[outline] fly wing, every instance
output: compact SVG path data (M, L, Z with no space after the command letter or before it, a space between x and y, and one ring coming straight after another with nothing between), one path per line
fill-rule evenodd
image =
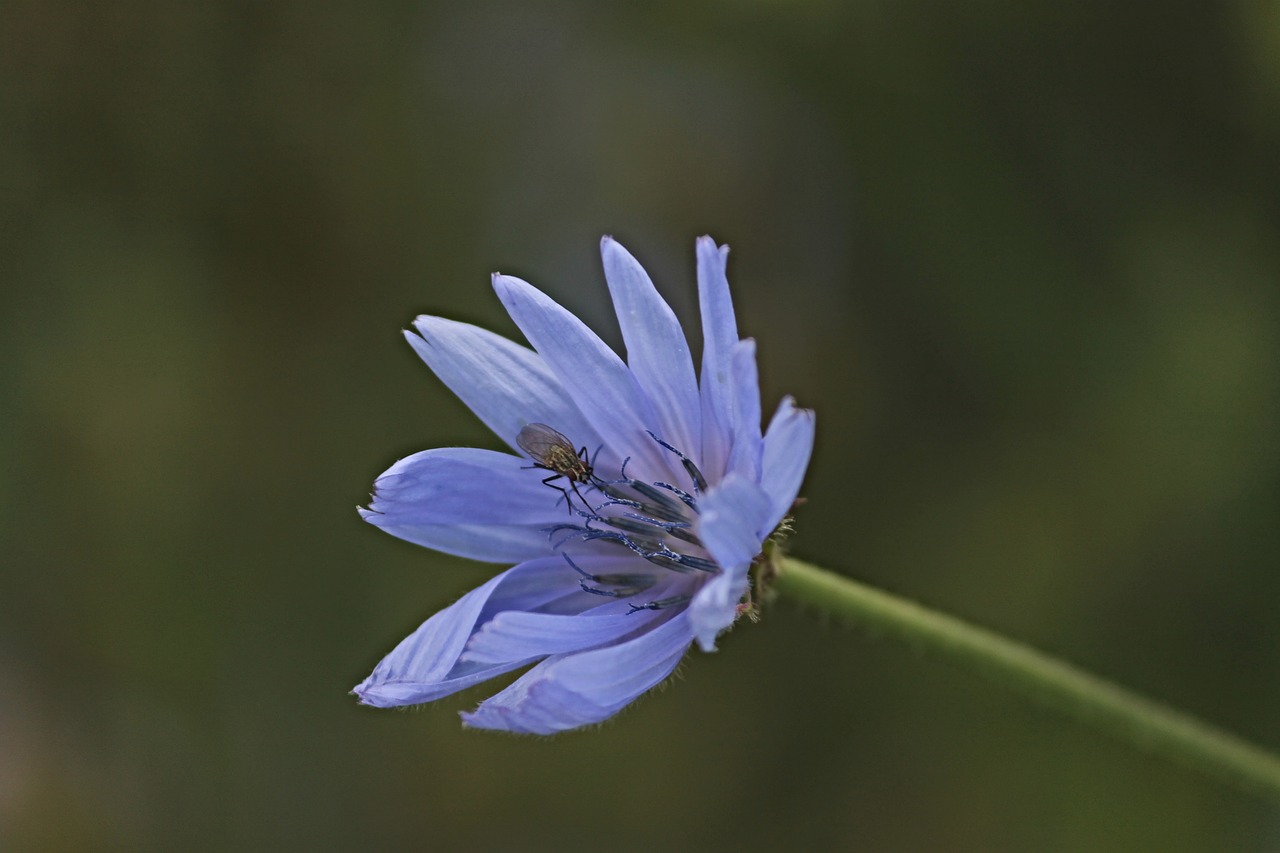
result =
M550 426L540 423L531 423L522 427L516 438L516 444L534 460L541 463L548 459L548 455L558 450L567 450L570 455L575 454L571 442L562 434Z

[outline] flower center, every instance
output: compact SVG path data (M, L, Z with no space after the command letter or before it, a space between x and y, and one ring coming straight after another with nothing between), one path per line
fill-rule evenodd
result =
M626 475L629 457L623 461L616 479L606 479L591 469L584 481L588 488L564 492L571 513L583 521L556 525L547 530L555 549L580 576L581 590L604 597L627 598L642 593L657 584L661 576L659 572L612 573L606 574L591 573L581 567L564 549L574 543L601 542L625 549L658 569L689 576L688 583L677 585L690 591L631 605L631 612L662 609L687 602L704 578L721 572L695 533L699 499L709 485L695 463L681 451L649 431L650 438L678 458L691 483L691 492L663 481L645 481Z

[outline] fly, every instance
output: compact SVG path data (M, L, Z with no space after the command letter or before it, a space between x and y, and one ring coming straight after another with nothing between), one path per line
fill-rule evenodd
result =
M590 483L594 479L593 467L588 458L588 449L584 446L575 451L573 445L566 436L548 425L540 423L531 423L522 427L516 438L516 443L534 462L533 467L552 472L542 483L562 493L569 505L569 489L555 484L557 480L563 479L567 480L573 493L582 501L584 506L588 506L578 489L578 483Z

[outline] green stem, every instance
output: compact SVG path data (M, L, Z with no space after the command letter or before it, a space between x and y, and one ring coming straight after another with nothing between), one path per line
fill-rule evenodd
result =
M966 668L1068 714L1072 718L1115 736L1139 748L1208 772L1247 790L1280 798L1280 756L1010 639L879 590L791 558L783 558L774 565L777 572L773 587L779 594L838 617L878 635L889 636Z

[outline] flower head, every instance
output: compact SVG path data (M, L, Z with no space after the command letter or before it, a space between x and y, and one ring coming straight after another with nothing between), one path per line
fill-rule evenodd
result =
M784 398L763 436L754 341L739 338L725 271L728 250L707 237L697 240L697 273L704 342L700 379L681 326L638 262L608 236L601 242L605 273L627 349L626 363L573 315L523 280L495 274L494 289L533 350L476 327L432 316L419 316L405 337L428 365L514 452L442 447L402 459L378 478L365 520L402 539L455 555L514 565L430 618L392 651L354 691L364 704L386 707L429 702L504 673L535 664L513 683L462 717L472 727L547 734L601 722L665 679L695 640L705 652L732 625L750 586L749 568L797 496L814 440L814 415Z

